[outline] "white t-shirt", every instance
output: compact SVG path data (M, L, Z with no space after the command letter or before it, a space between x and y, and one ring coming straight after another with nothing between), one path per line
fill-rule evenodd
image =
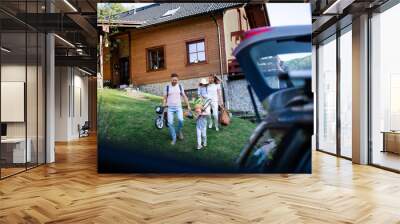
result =
M164 90L164 96L166 96L167 94L167 86L169 86L169 88L167 99L167 106L178 106L178 107L182 106L181 101L181 91L183 95L184 93L184 89L182 85L181 85L182 91L179 86L180 84L175 84L177 85L173 86L170 84L166 86Z
M210 98L213 102L217 102L219 101L218 92L219 90L220 92L221 88L220 84L216 84L212 83L213 84L209 84L207 87L208 94L208 98Z

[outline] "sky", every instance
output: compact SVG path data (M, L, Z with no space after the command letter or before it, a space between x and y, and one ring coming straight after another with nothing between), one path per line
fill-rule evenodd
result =
M132 9L133 7L138 8L143 7L154 3L122 3L123 6L128 9Z
M311 7L309 3L267 3L267 8L271 26L299 25L311 25L312 21L311 16ZM280 59L284 61L288 61L297 58L302 58L311 55L311 53L298 53L294 54L287 54L279 55Z
M271 25L272 26L297 25L311 25L311 7L309 3L267 3L267 9Z

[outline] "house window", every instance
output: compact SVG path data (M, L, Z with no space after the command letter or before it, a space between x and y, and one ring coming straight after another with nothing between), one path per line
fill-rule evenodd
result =
M204 40L197 40L199 41L188 42L187 45L187 52L188 64L194 64L204 62L206 61L205 50L205 44Z
M197 90L198 89L191 89L187 90L184 90L186 95L187 96L189 101L191 101L197 98L198 97Z
M154 47L156 48L147 49L147 67L148 71L155 71L163 69L165 69L165 62L164 47Z

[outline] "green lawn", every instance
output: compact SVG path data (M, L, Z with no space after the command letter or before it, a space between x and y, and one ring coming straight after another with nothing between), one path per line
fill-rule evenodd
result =
M242 147L246 142L255 126L255 124L245 120L233 117L230 126L224 127L218 132L213 129L207 129L208 141L208 147L203 151L199 151L195 150L197 144L196 137L195 120L185 118L183 131L185 138L182 142L178 140L175 146L170 145L170 137L167 127L160 130L155 128L154 121L156 115L154 107L161 104L161 98L150 94L144 94L144 97L136 98L130 96L124 91L109 89L98 90L99 104L99 120L98 125L100 142L104 141L111 142L116 145L125 145L129 146L129 150L136 151L140 150L168 159L179 160L195 164L215 166L220 166L231 168L235 167L235 161Z

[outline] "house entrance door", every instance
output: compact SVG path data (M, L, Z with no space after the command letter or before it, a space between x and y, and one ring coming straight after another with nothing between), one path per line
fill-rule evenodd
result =
M119 61L120 65L120 74L119 72L120 78L120 83L121 85L125 84L128 85L130 84L129 80L130 82L129 62L129 58L127 57L123 58L122 57Z

